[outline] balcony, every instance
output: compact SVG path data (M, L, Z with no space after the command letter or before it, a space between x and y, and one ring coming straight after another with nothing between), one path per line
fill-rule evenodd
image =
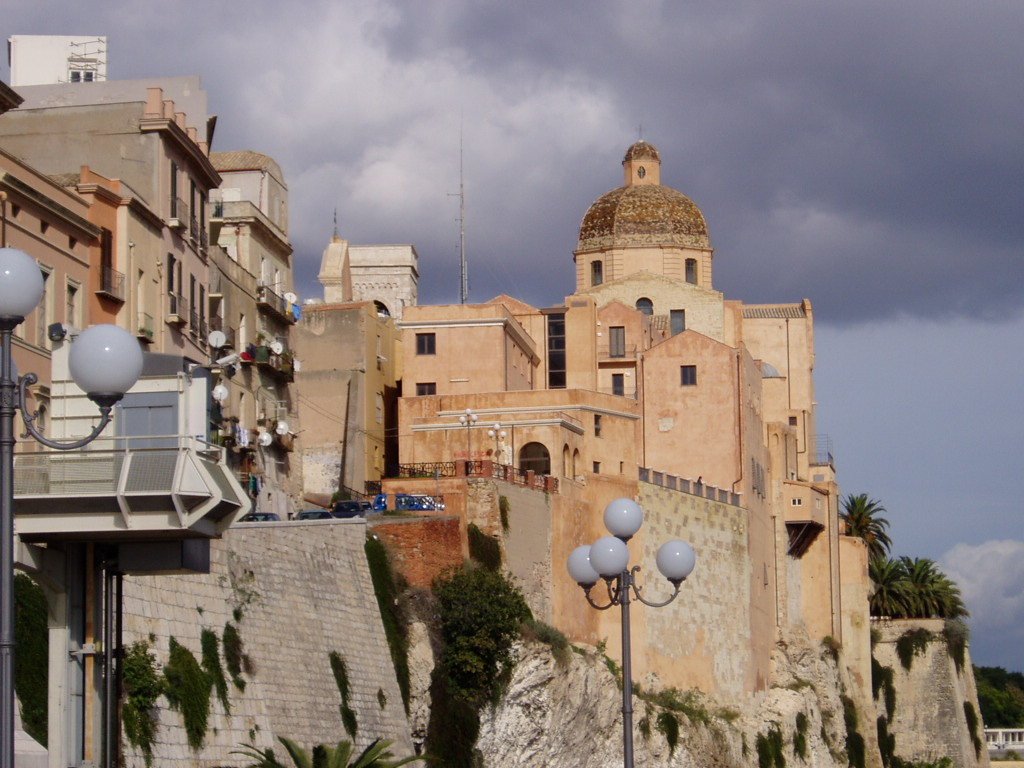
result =
M829 435L825 434L818 434L813 437L813 442L811 446L810 459L811 466L828 466L835 470L835 465L832 441Z
M225 342L222 349L234 349L236 344L236 330L225 323L222 317L215 315L210 318L210 329L220 331L225 334Z
M209 238L207 230L204 228L200 230L199 237L199 246L201 251L205 253L208 248L209 244Z
M289 323L294 323L295 319L291 308L291 304L283 297L276 293L267 285L261 284L257 286L257 307L262 311L272 315L282 321Z
M190 330L193 335L200 333L200 320L198 312L193 308L189 313L189 326Z
M115 270L111 267L107 265L101 265L100 282L100 286L96 293L97 295L124 303L125 297L124 293L125 287L125 275Z
M188 303L186 299L180 295L171 293L167 295L167 305L165 319L166 322L173 325L183 325L187 323L189 318Z
M177 197L171 197L169 203L169 215L166 221L167 226L180 231L185 229L189 218L187 206L181 198Z
M32 542L90 538L108 540L197 538L219 536L237 515L246 513L252 504L227 467L225 451L193 437L172 435L134 438L101 438L88 449L68 452L46 450L17 455L14 484L16 529L22 540Z
M147 343L153 343L155 335L155 328L154 319L152 315L139 311L136 335L140 341Z
M198 241L199 237L199 223L197 218L194 215L190 217L190 237L194 242Z
M284 348L280 353L275 353L270 346L254 346L252 353L252 361L261 369L276 376L284 381L289 382L294 381L294 358L291 352Z
M635 360L637 355L638 348L636 344L629 345L623 344L609 343L609 344L599 347L598 352L599 358L602 363L611 360Z

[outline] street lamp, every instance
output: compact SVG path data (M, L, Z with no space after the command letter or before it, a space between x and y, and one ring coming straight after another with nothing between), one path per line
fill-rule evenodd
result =
M39 379L33 372L17 377L12 358L13 331L38 304L45 291L39 264L27 254L14 248L0 248L0 407L0 760L0 768L14 768L14 723L15 719L13 571L14 563L14 420L16 411L20 411L27 433L46 447L63 450L80 448L95 439L110 422L112 408L135 382L142 371L143 357L137 341L125 331L112 325L98 325L81 332L73 342L69 357L70 373L75 382L99 407L101 420L87 437L67 443L52 441L41 434L33 424L39 414L26 412L27 389Z
M506 432L501 429L501 424L496 422L491 429L488 430L488 436L493 438L495 442L495 446L494 457L495 463L501 464L499 456L499 447L501 442L503 442L506 436Z
M606 610L616 605L621 607L623 698L623 768L633 768L632 695L630 628L629 608L631 591L634 598L651 607L663 607L672 602L679 593L681 584L691 573L695 565L696 554L688 543L680 540L670 540L660 547L656 556L657 567L673 586L674 591L666 600L659 602L649 601L642 596L642 587L636 583L636 575L641 569L639 565L629 568L629 552L626 544L643 524L643 511L639 504L629 498L620 498L609 503L604 512L604 524L612 535L601 538L592 545L577 547L569 556L567 564L570 575L582 588L589 604L599 610ZM604 579L608 595L608 603L602 606L592 598L590 593L600 577Z
M473 412L471 408L466 408L465 413L459 417L459 422L467 428L467 462L471 462L471 429L477 422L479 418L477 414ZM467 463L467 475L470 470L470 465Z

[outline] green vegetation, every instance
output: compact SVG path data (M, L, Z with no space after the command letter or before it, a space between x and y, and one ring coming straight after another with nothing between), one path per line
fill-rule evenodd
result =
M25 731L41 744L47 744L48 648L47 602L41 587L25 574L17 573L14 578L15 645L14 670L14 682L16 694L21 704L21 714Z
M711 721L711 716L696 690L680 691L676 688L668 688L652 693L645 690L639 684L634 684L634 693L636 697L668 711L685 715L690 722L705 725L709 725ZM621 680L621 670L616 666L616 670Z
M896 651L902 665L906 670L910 671L915 657L924 653L927 648L929 641L934 638L930 632L922 628L909 630L901 635L896 642Z
M397 681L405 710L408 715L410 694L410 679L408 663L408 641L407 622L403 607L399 600L400 589L383 543L374 534L368 534L364 549Z
M427 740L429 751L450 768L470 768L473 764L473 749L479 730L479 710L487 704L496 702L511 674L513 662L511 648L523 622L533 617L522 595L502 574L485 568L466 565L434 584L441 643L440 659L434 671L431 690L433 705Z
M861 538L867 545L870 559L887 557L892 542L888 534L889 521L880 515L886 511L879 501L868 498L867 494L854 495L850 494L842 502L843 509L838 517L846 524L846 535Z
M771 727L766 734L758 734L755 741L759 768L785 768L786 762L783 750L783 741L781 732L777 724Z
M881 692L884 696L886 717L890 722L894 716L896 701L896 693L894 683L894 672L892 668L883 666L872 656L872 691L874 699L878 699Z
M183 718L189 745L195 750L200 749L204 741L207 727L213 681L208 673L204 670L191 652L171 637L169 642L170 650L168 663L163 670L166 683L163 690L172 709L180 712Z
M123 661L123 677L124 697L122 712L125 735L129 742L142 752L146 765L152 766L152 750L157 727L153 709L159 696L163 691L163 684L158 671L155 657L150 651L148 643L139 641L133 644L127 649Z
M221 639L225 664L234 686L240 691L244 691L246 687L246 682L241 676L243 666L251 667L248 657L244 652L244 648L240 633L234 624L226 622Z
M502 559L501 546L497 538L484 534L475 524L471 523L467 527L468 542L470 556L475 562L492 571L500 570Z
M664 735L670 750L670 757L673 755L679 741L679 733L680 725L677 717L672 711L664 710L657 715L655 724L658 731Z
M350 706L350 684L347 667L343 657L336 651L331 651L329 655L330 665L341 697L340 714L345 730L351 738L355 740L358 729L358 723L356 713Z
M869 564L869 574L875 588L869 602L872 616L896 618L936 618L957 619L968 615L957 585L937 568L935 562L927 558L916 558L902 557L897 559L881 558L872 558Z
M385 709L387 702L387 697L382 688L379 686L377 693L377 699L379 707L382 711Z
M944 622L943 633L949 653L954 662L958 674L962 673L966 660L966 651L969 634L968 626L961 619L951 619Z
M830 635L828 635L822 639L822 645L823 649L833 661L833 662L838 663L840 651L842 646L840 642Z
M426 757L412 756L399 759L394 758L390 750L392 742L388 740L374 740L360 755L355 755L353 745L347 741L340 741L336 746L318 745L308 752L293 741L284 737L278 738L291 760L294 768L393 768L419 761L424 761ZM237 750L233 750L231 754L239 755L253 761L246 768L288 768L285 764L279 761L270 747L262 750L250 744L244 744Z
M844 722L847 733L845 743L848 762L852 768L864 768L866 755L865 741L859 730L858 714L853 700L846 695L842 695L841 700L843 707Z
M900 759L894 754L896 744L895 735L890 733L888 729L888 719L884 716L877 717L877 734L881 758L884 768L894 768L894 762Z
M1009 672L1001 667L982 667L974 666L974 671L977 687L979 705L983 721L990 727L1020 727L1024 722L1024 674L1017 672Z
M808 755L807 744L807 732L809 724L809 720L804 712L801 711L796 714L795 731L793 739L793 753L805 761Z
M510 528L509 518L510 506L509 499L503 495L499 495L499 513L502 530L507 533Z
M554 627L543 622L530 618L522 624L521 633L524 639L538 641L548 645L557 664L562 667L566 666L571 658L570 651L570 644L564 634Z
M967 725L972 741L976 757L980 757L983 746L979 731L980 723L976 712L971 702L963 701L963 709Z
M230 714L230 703L228 697L227 682L221 664L219 649L219 643L217 635L211 630L204 628L201 633L202 668L209 676L217 695L226 713Z

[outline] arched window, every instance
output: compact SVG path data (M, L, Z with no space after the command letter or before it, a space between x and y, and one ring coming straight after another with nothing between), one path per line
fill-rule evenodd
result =
M573 477L570 459L570 451L569 447L566 443L563 447L562 457L563 459L563 476L568 477Z
M572 460L572 476L575 477L578 475L581 469L580 462L580 452L577 448L573 453Z
M377 313L379 317L390 317L390 312L386 306L381 302L379 300L375 300L374 303Z
M649 298L641 297L636 302L635 307L645 315L650 316L653 314L653 303Z
M519 466L524 471L532 471L538 474L549 475L551 470L550 457L548 450L543 444L535 442L529 442L520 449L519 458Z

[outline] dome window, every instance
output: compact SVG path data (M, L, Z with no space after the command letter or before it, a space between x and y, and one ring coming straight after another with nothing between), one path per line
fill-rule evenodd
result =
M636 309L643 313L644 315L649 316L653 315L653 302L648 298L642 297L637 300L635 305Z
M687 258L685 264L685 278L687 283L697 285L697 260L692 258Z
M591 262L591 286L597 286L603 284L603 262L599 260L595 260Z

